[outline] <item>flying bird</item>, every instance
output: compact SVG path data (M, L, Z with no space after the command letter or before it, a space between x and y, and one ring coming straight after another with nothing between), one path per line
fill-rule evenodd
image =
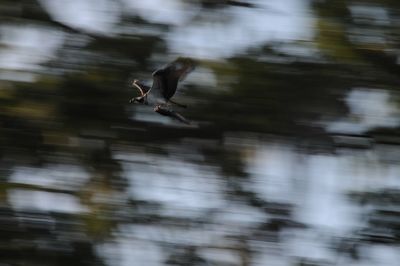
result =
M170 99L174 96L177 89L179 81L181 81L194 69L195 65L194 61L189 58L178 58L176 60L157 70L152 73L153 79L152 87L147 86L140 81L136 79L133 81L132 86L139 90L140 96L131 98L130 103L138 103L146 105L154 105L154 111L160 114L172 117L184 123L188 124L191 123L181 115L175 112L170 106L173 104L180 107L186 108L188 106L176 102Z

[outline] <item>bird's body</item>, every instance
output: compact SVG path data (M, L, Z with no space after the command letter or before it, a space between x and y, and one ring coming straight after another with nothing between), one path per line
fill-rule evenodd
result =
M138 97L132 98L130 102L138 102L143 104L155 106L154 111L164 115L173 114L175 115L169 115L175 118L183 117L167 107L171 103L183 107L187 107L171 100L177 90L178 82L185 78L188 73L194 69L194 61L188 58L178 58L176 60L157 70L152 73L153 79L153 83L151 87L146 86L136 79L133 84L139 91L141 95Z

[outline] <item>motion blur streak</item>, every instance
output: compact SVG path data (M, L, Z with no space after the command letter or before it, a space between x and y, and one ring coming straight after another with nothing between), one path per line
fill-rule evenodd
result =
M57 265L138 266L174 265L273 266L311 265L396 266L400 260L400 115L399 40L400 2L371 0L347 1L321 0L145 0L2 0L0 7L0 265L51 266ZM173 99L189 108L173 107L184 117L190 118L190 125L154 113L153 106L129 104L129 99L139 96L131 85L134 79L151 83L151 73L180 57L186 57L198 63L195 71L181 82Z

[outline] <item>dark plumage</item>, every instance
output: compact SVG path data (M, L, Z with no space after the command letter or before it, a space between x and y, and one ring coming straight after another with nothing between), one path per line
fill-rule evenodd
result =
M157 70L152 73L153 79L153 83L151 87L146 86L139 81L135 79L132 85L138 89L141 96L132 98L129 102L136 102L148 105L149 101L148 97L150 97L151 104L155 106L154 111L164 115L167 115L175 118L182 122L188 122L180 115L167 107L169 103L171 103L181 107L186 107L186 106L175 102L171 100L177 89L179 81L183 80L189 72L191 72L194 68L195 64L193 60L189 58L178 58L176 60Z
M178 58L178 59L162 68L157 70L153 74L153 84L152 89L159 89L161 92L163 97L168 100L174 95L177 89L178 82L186 77L186 75L194 69L194 63L191 59L185 58Z
M162 106L159 105L154 108L154 111L162 115L171 117L176 119L181 122L186 124L190 124L190 122L188 120L178 113L170 109L162 107Z

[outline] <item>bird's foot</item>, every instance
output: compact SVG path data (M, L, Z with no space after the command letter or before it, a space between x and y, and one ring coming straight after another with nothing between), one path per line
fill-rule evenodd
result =
M178 113L172 110L161 106L162 105L157 105L156 107L155 105L154 111L160 114L165 116L169 116L176 119L181 122L189 125L191 123L188 120Z

